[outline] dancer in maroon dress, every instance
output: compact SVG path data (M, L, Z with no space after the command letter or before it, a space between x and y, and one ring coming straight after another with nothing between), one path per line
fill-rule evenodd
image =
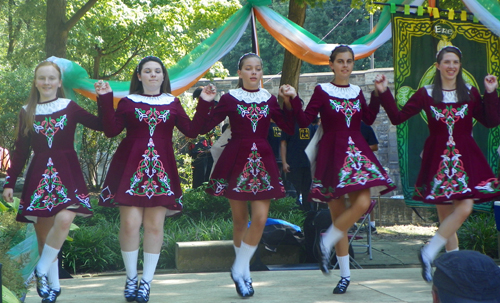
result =
M363 93L359 87L349 83L349 78L352 72L354 64L354 55L352 49L345 45L339 45L332 51L329 64L335 76L331 83L324 83L317 86L304 113L301 108L301 104L291 100L300 127L304 127L310 124L320 113L324 134L319 141L316 164L310 196L313 201L323 203L328 203L333 223L322 237L318 251L321 257L320 268L325 274L329 274L329 262L332 248L338 243L336 251L341 273L341 279L334 290L337 295L345 293L350 282L347 230L365 213L370 204L370 188L376 188L381 195L395 189L395 185L385 171L369 147L360 130L362 120L369 125L373 124L379 109L379 105L373 106L366 103ZM348 209L341 205L340 197L348 194L351 205Z
M28 168L16 220L24 222L33 222L37 236L39 252L41 256L36 268L38 294L43 298L42 302L54 302L60 293L58 260L57 256L66 238L75 215L91 216L92 212L87 189L74 147L75 130L78 123L95 130L102 130L101 120L83 109L73 101L65 98L62 90L61 71L54 62L44 61L35 68L35 75L27 105L23 106L19 116L18 134L11 160L12 165L8 170L2 198L8 201L12 201L15 183L32 151L33 157Z
M500 196L499 184L481 151L472 137L473 118L488 128L498 125L498 112L499 102L496 90L498 86L497 77L490 75L486 76L484 82L486 93L482 99L478 90L465 82L462 76L461 53L459 49L453 46L448 46L441 49L437 55L436 72L433 85L428 85L418 90L399 111L392 95L387 88L387 80L382 74L376 77L376 90L372 95L372 102L381 102L393 124L398 125L422 111L426 113L430 134L425 143L422 158L422 166L417 179L413 199L437 205L440 227L428 245L424 246L419 255L422 265L422 277L428 282L432 281L431 264L444 245L448 251L458 250L458 242L456 232L471 213L474 202L479 203L493 200Z
M108 207L118 206L120 210L120 244L127 275L124 294L127 301L149 302L150 287L159 257L164 235L163 229L165 217L179 213L182 209L181 199L182 193L172 143L172 133L175 125L186 136L194 138L198 135L201 125L195 123L196 117L192 122L185 112L179 100L171 94L170 83L167 71L159 57L148 56L141 60L131 80L130 95L120 100L116 112L113 108L113 95L108 83L96 82L96 89L103 112L104 131L107 137L117 136L126 128L127 134L117 149L109 168L100 197L100 205ZM144 252L143 275L138 288L137 265L141 224L144 228L143 248ZM216 91L206 86L201 95L204 100L212 101ZM210 103L200 101L196 115L207 115Z
M250 275L249 262L256 249L261 237L266 222L271 199L285 197L285 193L273 152L267 140L268 130L272 118L282 130L293 134L294 126L293 114L291 110L283 112L278 103L276 98L266 90L259 87L263 75L261 58L255 54L250 53L240 57L238 74L240 79L238 89L231 90L222 96L218 104L210 113L207 124L203 127L205 133L229 116L232 134L219 159L214 165L214 169L209 181L210 187L207 191L212 195L228 197L233 217L233 239L236 257L230 273L235 284L237 292L241 297L251 297L254 293ZM247 228L249 215L247 201L251 202L251 225Z

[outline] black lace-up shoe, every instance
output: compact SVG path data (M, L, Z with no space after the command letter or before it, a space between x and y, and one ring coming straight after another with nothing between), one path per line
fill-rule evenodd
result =
M149 302L150 288L150 282L147 282L142 279L141 280L140 285L138 290L137 293L136 302L142 303Z
M350 281L343 277L342 276L336 287L334 288L333 293L334 294L344 294L346 291L350 283Z
M236 279L234 277L232 273L231 272L231 277L235 285L238 295L243 298L247 298L251 296L248 287L246 283L242 278Z
M136 300L137 294L137 286L138 280L136 275L135 277L131 279L127 277L127 278L124 291L124 295L127 302L132 302Z
M40 275L35 271L35 275L37 282L37 291L38 295L42 298L46 298L49 296L50 290L47 275Z

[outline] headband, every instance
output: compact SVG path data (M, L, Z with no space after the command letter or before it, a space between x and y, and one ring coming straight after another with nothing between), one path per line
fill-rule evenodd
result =
M162 60L159 58L155 56L147 56L143 58L142 58L136 68L136 72L139 73L139 68L143 62L144 61L148 59L153 59L153 58L158 60L163 66ZM153 60L147 60L150 61L155 61Z
M246 53L239 58L238 63L238 69L239 69L241 61L246 57L252 55L256 56L256 57L260 58L257 54L249 52L250 53Z
M451 48L455 49L459 52L460 56L461 57L462 57L462 53L460 49L457 47L452 45L448 45L443 47L437 52L436 56L436 60L437 59L441 52L447 48Z

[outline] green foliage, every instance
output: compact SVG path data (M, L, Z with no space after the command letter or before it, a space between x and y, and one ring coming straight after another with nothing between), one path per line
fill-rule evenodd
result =
M189 217L192 218L200 219L204 218L231 219L231 213L228 201L225 197L217 197L210 195L205 192L205 186L200 186L198 188L186 191L183 196L184 214Z
M222 240L231 240L233 229L230 207L226 198L212 196L206 193L204 185L196 189L185 191L183 199L184 210L182 216L165 219L164 228L164 241L161 252L158 268L175 268L175 242ZM62 249L64 258L63 262L65 267L75 273L92 272L99 272L123 268L118 238L119 226L119 212L117 208L97 207L98 200L94 198L90 201L94 209L94 216L90 218L75 217L75 224L81 228L70 232L73 241L66 241ZM300 210L296 209L295 199L289 197L271 201L269 217L285 220L302 227L305 216ZM143 254L141 249L139 255Z
M461 249L465 249L478 251L493 258L499 258L497 233L494 214L490 212L491 213L474 213L465 221L457 233L459 241L459 245Z
M22 106L25 104L29 94L29 90L33 79L33 69L30 67L19 67L14 71L8 70L0 73L0 112L2 113L0 116L0 129L2 130L0 133L0 146L6 148L12 152L17 135L16 130L18 123L18 116Z
M0 264L2 264L2 284L15 294L17 297L21 297L22 294L27 292L27 289L24 283L21 273L21 264L13 260L7 252L14 246L24 239L26 228L26 224L15 221L16 212L11 209L6 211L0 212Z
M119 223L111 222L102 219L94 226L87 226L76 230L70 234L74 241L66 241L63 246L62 250L63 254L63 262L66 269L71 268L73 273L92 272L99 272L109 270L116 270L122 268L123 265L118 237Z

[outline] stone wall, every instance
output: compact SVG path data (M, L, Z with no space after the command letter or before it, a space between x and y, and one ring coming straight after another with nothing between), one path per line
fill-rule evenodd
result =
M391 124L382 107L381 111L372 127L373 127L379 141L379 150L375 153L381 163L399 188L388 194L388 196L402 195L397 152L396 127ZM392 67L362 71L356 71L352 73L350 83L360 86L364 93L367 102L369 102L371 92L374 88L373 82L376 74L385 74L389 81L389 86L394 92L394 76ZM333 77L333 73L312 73L300 75L299 87L298 92L305 103L309 102L311 96L315 87L319 83L330 82ZM219 92L219 96L231 89L236 88L238 79L237 77L230 77L223 79L216 79L212 82L216 85ZM264 88L274 95L278 95L280 77L270 76L264 76ZM202 79L188 91L192 92L196 87L205 85L211 82Z

